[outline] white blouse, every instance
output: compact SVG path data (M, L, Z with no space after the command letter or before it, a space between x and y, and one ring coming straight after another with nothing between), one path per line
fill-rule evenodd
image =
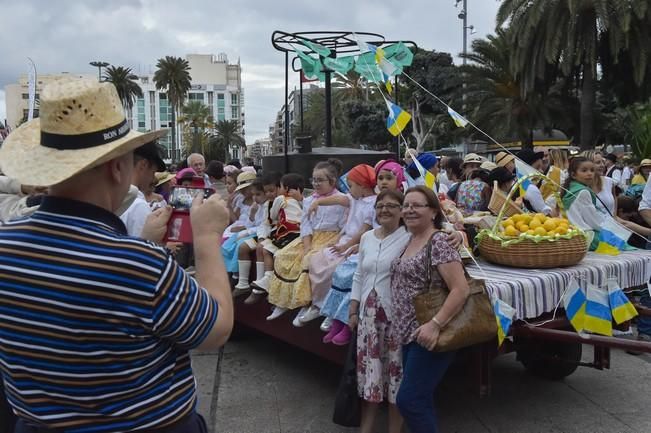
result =
M597 209L605 213L610 213L610 215L616 215L615 202L615 198L613 194L613 188L616 183L611 177L602 176L602 190L596 195L601 201L601 203L598 199L596 205ZM606 208L603 208L605 204Z
M309 214L307 211L303 212L300 229L300 237L311 236L316 231L334 231L338 232L344 227L346 222L347 208L343 206L334 205L332 206L319 206L314 214ZM310 196L303 201L303 209L308 210L315 199L315 195ZM332 195L343 195L338 190Z
M375 218L375 211L374 207L376 199L375 195L370 196L358 199L354 199L352 196L348 195L350 202L350 207L346 223L341 237L338 243L342 244L348 241L359 232L364 224L365 224L372 228Z
M393 316L391 305L391 275L390 270L392 261L403 252L410 239L410 235L402 225L395 231L383 239L378 238L374 230L367 232L362 236L359 249L358 265L353 279L351 299L360 302L360 318L363 314L363 310L366 300L372 289L375 290L390 320Z

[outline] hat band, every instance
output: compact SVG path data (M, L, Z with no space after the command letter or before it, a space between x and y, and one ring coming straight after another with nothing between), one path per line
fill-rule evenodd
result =
M72 135L57 134L46 132L41 130L41 145L47 147L62 150L75 150L89 148L104 145L122 138L131 131L126 119L114 126L98 131L87 133Z

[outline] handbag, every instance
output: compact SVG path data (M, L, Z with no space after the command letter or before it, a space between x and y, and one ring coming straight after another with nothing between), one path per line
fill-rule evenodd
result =
M356 360L357 354L357 336L355 331L350 341L348 350L345 361L342 375L336 393L334 411L332 420L336 424L347 427L359 427L361 422L361 400L358 394L357 383L357 364Z
M434 351L441 352L452 351L475 344L491 340L497 336L497 323L493 308L486 290L484 280L471 278L464 266L464 272L470 291L463 307L444 328L440 330L438 341ZM432 267L431 263L432 243L430 238L427 251L427 274L425 290L414 297L412 301L415 309L417 321L422 325L431 320L438 312L443 305L449 294L449 290L445 283L440 287L435 287L432 282Z

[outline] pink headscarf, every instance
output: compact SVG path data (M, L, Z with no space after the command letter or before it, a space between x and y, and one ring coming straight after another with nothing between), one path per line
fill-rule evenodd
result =
M189 167L181 170L177 172L175 177L177 181L182 179L183 178L191 178L195 176L196 176L196 174L195 170Z
M397 180L397 186L400 191L404 190L403 189L403 182L405 181L404 170L400 164L393 160L385 160L376 166L375 171L377 177L381 170L386 170L392 172L396 176Z

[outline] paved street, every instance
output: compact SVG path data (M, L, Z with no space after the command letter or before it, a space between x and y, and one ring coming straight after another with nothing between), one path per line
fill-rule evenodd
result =
M551 382L533 377L525 372L513 354L498 358L493 365L493 397L480 399L468 389L463 369L458 367L448 375L438 394L442 432L473 433L489 432L562 433L584 432L599 433L639 433L651 431L651 420L648 409L651 405L651 355L635 357L620 351L612 351L612 370L603 372L583 367L563 382ZM194 363L200 390L199 409L210 422L214 433L339 433L354 432L331 423L332 404L339 374L339 368L292 347L252 332L230 342L223 351L220 366L218 354L195 354ZM592 355L591 347L584 347L584 357L587 362Z

